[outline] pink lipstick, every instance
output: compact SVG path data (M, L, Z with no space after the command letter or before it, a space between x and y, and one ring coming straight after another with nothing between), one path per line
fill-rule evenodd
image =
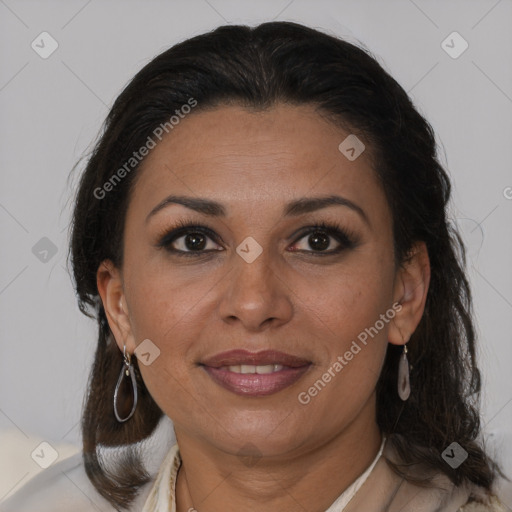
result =
M224 388L236 394L246 396L264 396L276 393L295 383L310 368L311 362L296 356L272 350L267 350L254 353L239 349L220 353L204 360L201 364L212 380Z

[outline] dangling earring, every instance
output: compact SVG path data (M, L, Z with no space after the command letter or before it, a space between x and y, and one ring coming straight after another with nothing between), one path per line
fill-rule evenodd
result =
M138 399L137 386L134 369L131 363L131 355L126 353L126 344L124 347L123 355L124 359L123 366L116 385L114 395L114 412L118 422L124 422L131 418L135 411ZM121 415L118 412L118 406L121 411ZM128 411L130 411L126 417L121 417L125 416ZM124 390L120 390L122 386ZM127 388L131 388L131 391Z
M407 356L407 348L404 344L404 349L401 357L399 362L398 377L398 393L400 398L405 401L409 398L411 390L410 388L409 371L409 364Z

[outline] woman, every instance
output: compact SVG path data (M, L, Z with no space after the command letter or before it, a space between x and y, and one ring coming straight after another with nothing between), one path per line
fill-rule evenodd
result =
M185 511L249 510L254 511L506 511L492 492L497 469L479 442L478 394L480 387L468 284L462 268L463 251L458 235L449 228L445 211L450 194L450 181L437 160L433 130L415 109L403 89L366 52L346 42L298 24L277 22L254 27L226 26L178 44L143 67L117 99L81 180L74 213L71 253L80 309L98 320L99 338L82 424L84 468L90 487L78 489L102 510ZM140 449L165 415L172 420L177 442L166 455L156 476L147 474L140 458ZM6 510L29 510L26 493L19 492ZM40 511L45 507L38 481L29 490ZM101 447L122 447L105 458Z

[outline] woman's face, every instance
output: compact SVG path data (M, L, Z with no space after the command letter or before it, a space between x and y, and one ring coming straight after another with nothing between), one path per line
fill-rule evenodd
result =
M351 161L338 148L348 135L319 116L311 106L280 105L257 114L238 106L227 106L188 115L146 157L132 193L126 219L123 269L99 269L98 284L120 351L125 343L131 354L144 339L144 358L137 352L144 383L159 406L173 421L178 436L186 434L229 453L238 453L248 442L259 454L294 454L322 444L344 432L358 435L375 425L375 388L389 341L399 344L407 341L422 313L413 315L406 305L415 292L407 293L407 277L395 269L391 213L384 194L371 167L367 150ZM198 226L169 235L183 223ZM172 195L189 202L188 206L166 199ZM336 201L314 201L328 196ZM328 228L310 229L317 224Z

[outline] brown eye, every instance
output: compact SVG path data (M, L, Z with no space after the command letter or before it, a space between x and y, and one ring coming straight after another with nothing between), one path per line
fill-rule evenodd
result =
M183 236L183 244L187 250L204 250L207 244L207 237L201 233L190 233Z
M180 228L173 229L164 235L156 246L165 248L166 251L179 256L198 256L215 251L224 250L215 242L218 238L214 232L205 226L195 225L186 225L180 224Z
M326 255L339 253L343 250L355 247L356 243L356 238L348 233L339 226L322 223L322 224L310 227L294 245L292 251L309 252L313 254ZM305 239L304 248L297 248L299 241Z

